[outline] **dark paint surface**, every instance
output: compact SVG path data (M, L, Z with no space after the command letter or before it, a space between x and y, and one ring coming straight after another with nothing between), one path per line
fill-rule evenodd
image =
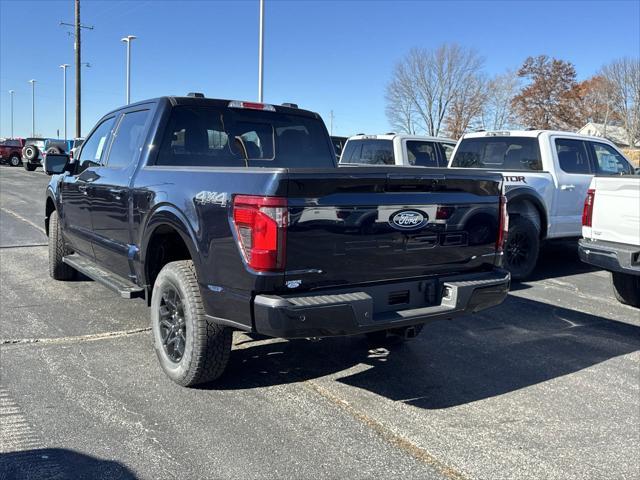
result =
M55 176L50 183L49 193L62 215L65 238L74 248L115 273L133 278L143 287L148 283L144 266L149 242L156 228L170 226L179 233L189 248L197 270L208 314L252 326L251 301L256 293L293 291L286 287L286 280L298 282L297 291L342 285L384 281L493 268L498 219L498 198L502 181L500 175L472 172L457 172L423 168L335 168L332 159L330 169L236 167L168 167L152 165L172 105L197 100L164 98L143 103L152 110L145 142L138 160L126 168L90 167L79 175ZM275 196L287 196L290 216L286 248L286 273L255 273L247 267L240 253L231 221L231 201L235 194ZM414 229L404 230L394 227L389 218L404 209L416 210L430 220ZM449 207L453 214L446 220L434 222L437 206ZM223 194L217 202L197 202L199 192Z

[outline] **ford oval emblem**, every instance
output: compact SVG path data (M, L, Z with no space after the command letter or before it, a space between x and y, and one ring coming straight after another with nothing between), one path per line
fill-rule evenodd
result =
M414 210L401 210L391 215L390 222L394 227L401 229L415 229L424 225L428 220L428 216L424 213Z

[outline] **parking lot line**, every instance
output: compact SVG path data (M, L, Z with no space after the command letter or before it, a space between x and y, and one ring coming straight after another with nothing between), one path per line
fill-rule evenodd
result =
M45 234L46 234L46 232L44 228L38 225L30 220L7 208L3 206L0 209L5 212L14 217L24 222L37 229L41 232Z

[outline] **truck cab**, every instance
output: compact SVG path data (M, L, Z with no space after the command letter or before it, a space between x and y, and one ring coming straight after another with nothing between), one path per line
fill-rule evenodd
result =
M541 130L526 131L510 131L480 132L463 135L454 151L448 167L455 169L482 169L502 173L504 180L510 218L509 234L505 248L505 267L510 270L514 279L522 280L530 276L536 265L541 243L547 240L568 238L577 240L581 234L582 206L593 175L630 175L634 172L630 163L611 141L603 138L580 135L569 132Z
M365 165L384 165L436 167L446 167L455 146L455 141L451 139L391 133L383 135L368 135L360 134L349 138L344 147L340 160L340 165L344 166Z

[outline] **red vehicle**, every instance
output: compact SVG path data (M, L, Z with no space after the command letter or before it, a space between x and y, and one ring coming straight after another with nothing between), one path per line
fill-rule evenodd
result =
M22 162L22 149L25 143L24 139L2 139L0 142L0 163L8 163L12 166L20 166Z

